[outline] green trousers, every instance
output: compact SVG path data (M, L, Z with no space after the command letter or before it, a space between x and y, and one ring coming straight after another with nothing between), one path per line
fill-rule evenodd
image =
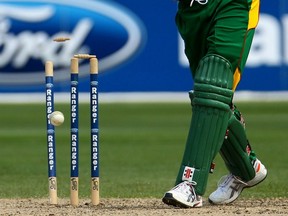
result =
M235 89L240 80L248 56L255 30L259 20L259 14L260 0L210 0L204 5L200 4L195 0L191 8L190 5L191 0L179 0L178 9L176 16L176 23L179 32L185 43L185 53L189 61L193 77L201 59L208 54L216 54L221 56L228 60L231 64L234 72L234 82L233 89Z

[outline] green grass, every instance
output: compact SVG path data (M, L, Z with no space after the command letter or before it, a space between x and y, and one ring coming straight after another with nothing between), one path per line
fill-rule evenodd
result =
M100 189L101 197L153 197L160 198L164 192L173 186L183 152L190 121L191 108L189 104L101 104L100 109ZM33 197L48 197L46 130L45 115L45 104L5 105L1 104L0 117L0 198ZM258 186L243 193L243 197L288 197L288 187L286 181L288 177L288 171L287 166L288 162L287 151L288 129L288 103L239 103L238 107L245 116L248 136L258 156L265 164L269 171L268 179ZM69 197L69 177L70 169L69 160L70 148L69 144L70 140L69 105L65 104L57 104L56 109L62 111L67 119L63 126L58 127L56 132L57 150L57 165L58 193L59 197ZM90 197L90 167L89 163L90 155L89 104L80 104L80 197ZM219 178L227 172L221 159L218 155L216 161L216 170L209 178L206 196L215 188Z

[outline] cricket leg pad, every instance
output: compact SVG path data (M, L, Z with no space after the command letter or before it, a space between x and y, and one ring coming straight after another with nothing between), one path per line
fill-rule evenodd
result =
M241 178L243 181L247 182L255 177L255 170L252 163L256 158L255 152L253 152L246 136L244 120L241 114L236 107L233 107L233 114L230 119L228 125L227 133L220 151L220 155L221 155L229 171L234 175Z
M192 110L193 116L190 124L190 128L182 161L177 178L176 185L183 181L194 181L198 184L195 186L195 190L198 195L203 195L206 189L207 181L211 163L215 156L219 151L223 142L228 124L231 114L230 106L233 95L232 87L233 81L233 74L230 63L227 60L220 56L214 55L208 55L202 59L195 74L194 81L194 88L193 97L190 92L190 99L192 99Z

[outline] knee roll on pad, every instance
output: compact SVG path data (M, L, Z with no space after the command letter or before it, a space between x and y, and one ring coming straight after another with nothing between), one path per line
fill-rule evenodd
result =
M181 167L180 168L176 183L187 180L187 168L191 167L193 171L188 180L192 180L197 182L195 189L198 195L204 194L206 187L210 165L216 154L218 153L223 142L229 119L231 115L230 105L232 100L233 94L232 88L233 82L233 74L230 63L227 60L220 56L214 55L209 55L202 59L196 72L194 79L194 88L193 97L190 92L190 97L193 109L193 116L191 123Z
M194 96L193 105L200 105L217 108L225 110L229 110L233 94L232 88L233 84L233 74L230 63L224 58L220 56L214 55L210 55L203 58L199 65L198 70L195 75L194 90Z

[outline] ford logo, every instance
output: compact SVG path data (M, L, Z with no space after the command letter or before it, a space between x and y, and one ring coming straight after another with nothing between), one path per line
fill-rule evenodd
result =
M44 1L38 0L4 0L0 2L0 84L7 84L11 85L22 84L38 84L43 83L44 78L44 63L48 60L53 61L55 74L54 81L63 81L69 79L70 75L67 70L70 64L70 60L74 54L83 53L89 53L97 56L99 60L99 71L102 72L122 64L138 51L144 40L144 29L142 23L132 12L120 5L115 3L99 0L95 1L89 0L48 0ZM89 72L89 63L86 61L82 61L79 70L80 76L87 76ZM68 37L72 39L64 43L57 43L52 40L58 37Z

